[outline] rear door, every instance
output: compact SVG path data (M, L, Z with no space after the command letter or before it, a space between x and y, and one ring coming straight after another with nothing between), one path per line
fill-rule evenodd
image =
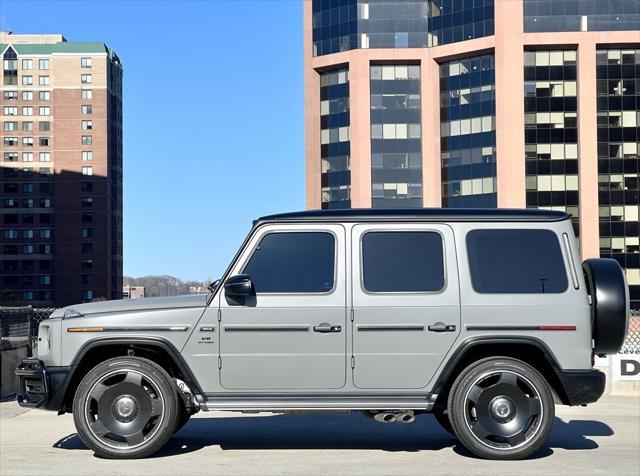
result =
M352 237L353 341L354 360L353 379L355 387L370 389L418 389L427 385L460 331L460 309L458 275L453 231L449 226L440 224L402 224L392 225L364 224L353 227Z
M346 384L346 272L345 229L339 225L293 225L270 225L260 229L252 239L231 274L248 274L255 286L256 296L241 305L228 300L222 295L220 305L220 330L221 384L224 388L242 390L272 390L338 389Z

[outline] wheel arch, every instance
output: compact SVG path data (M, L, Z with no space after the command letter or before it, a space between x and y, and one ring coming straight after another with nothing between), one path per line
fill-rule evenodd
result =
M436 409L445 409L449 391L457 375L466 367L472 363L486 357L512 357L527 363L540 372L549 385L556 401L565 405L569 404L569 399L556 371L561 368L553 353L544 342L535 337L513 336L494 336L488 337L479 336L468 338L462 341L443 366L441 372L433 386L432 393L438 395L435 406Z
M150 336L146 337L100 337L87 341L74 358L71 364L69 373L64 383L56 408L61 414L71 410L75 393L80 382L89 371L99 363L114 357L127 356L132 350L135 356L144 357L158 364L170 375L184 381L195 395L202 394L200 385L179 352L171 342L163 338Z

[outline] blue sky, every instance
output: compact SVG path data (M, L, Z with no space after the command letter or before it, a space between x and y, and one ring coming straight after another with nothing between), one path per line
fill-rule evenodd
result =
M61 33L70 41L101 41L114 48L124 65L124 275L170 274L180 278L201 280L219 277L246 234L253 218L268 213L304 209L304 147L302 1L278 1L54 1L0 0L0 29L21 33Z

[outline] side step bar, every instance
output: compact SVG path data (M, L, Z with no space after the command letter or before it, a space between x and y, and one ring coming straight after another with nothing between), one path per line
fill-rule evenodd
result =
M422 410L431 411L438 395L412 397L395 396L375 397L338 397L334 396L320 397L281 397L213 396L209 395L201 404L202 409L208 411L292 411L333 410L337 411L354 410Z

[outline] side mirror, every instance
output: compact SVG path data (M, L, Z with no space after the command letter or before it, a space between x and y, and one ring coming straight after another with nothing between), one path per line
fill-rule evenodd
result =
M245 274L233 276L226 280L224 285L225 297L230 298L243 304L245 298L255 295L254 287L249 276Z

